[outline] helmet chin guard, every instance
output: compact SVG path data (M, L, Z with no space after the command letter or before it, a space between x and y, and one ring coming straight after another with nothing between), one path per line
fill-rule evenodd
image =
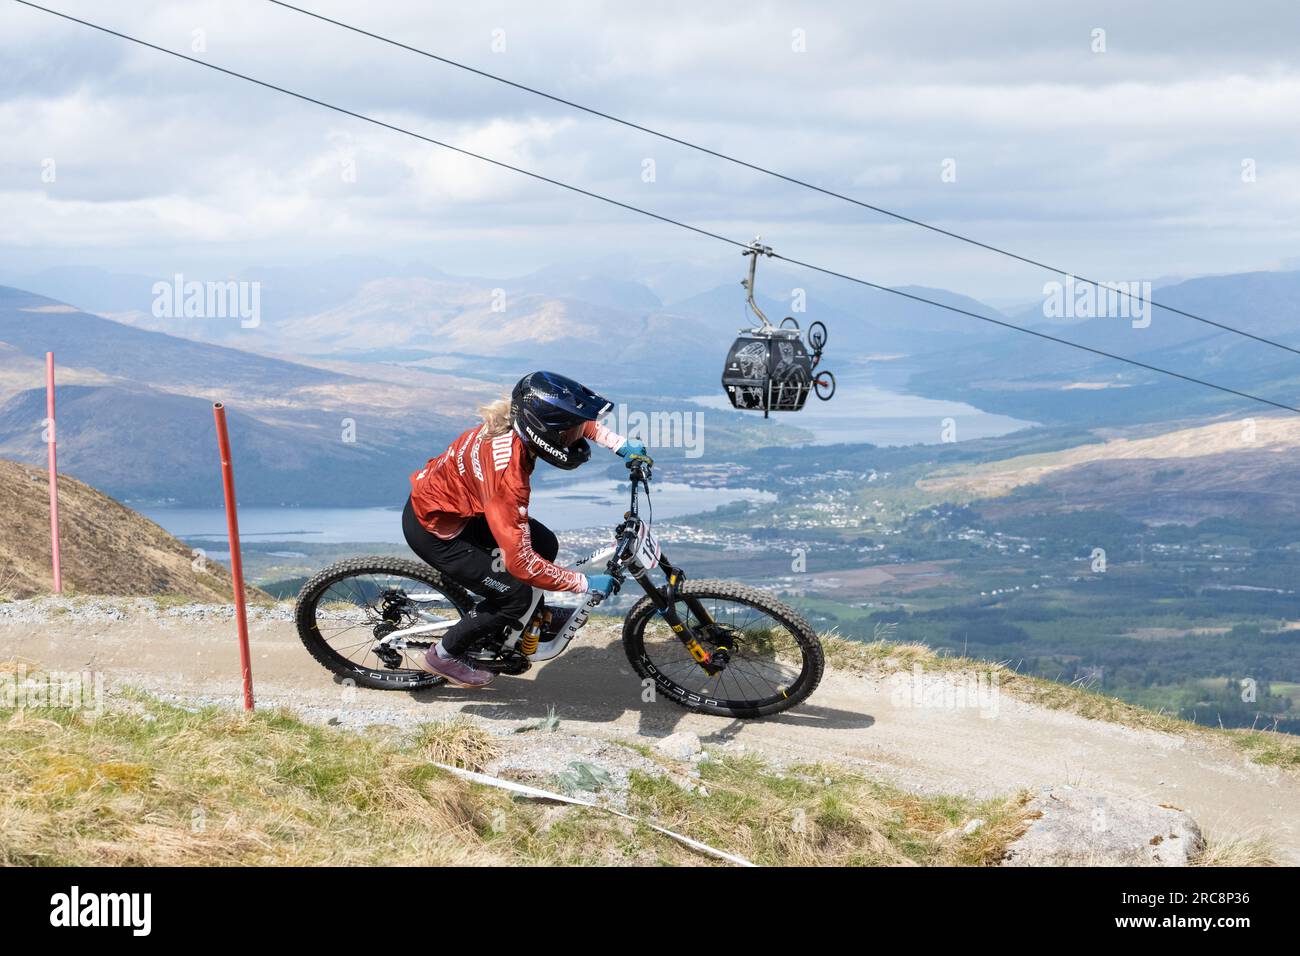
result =
M590 446L586 439L581 439L567 447L554 446L526 425L522 429L516 428L517 432L531 451L539 458L556 467L566 470L573 470L590 459Z
M601 418L612 408L612 404L578 382L553 372L537 371L523 377L514 388L511 399L512 423L516 432L535 456L565 471L576 468L590 459L590 444L583 438L566 442L566 433L578 425Z

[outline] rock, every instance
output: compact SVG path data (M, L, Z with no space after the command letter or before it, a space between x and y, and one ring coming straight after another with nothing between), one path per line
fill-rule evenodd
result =
M971 820L966 823L961 832L965 835L970 835L976 832L984 826L985 821L977 818Z
M1028 805L1032 820L1026 832L1008 847L1002 866L1185 866L1204 849L1204 839L1198 826L1187 812L1168 806L1157 806L1099 791L1063 786L1044 790Z
M701 742L695 733L688 731L680 731L658 741L655 745L655 749L662 755L674 760L685 761L702 750Z

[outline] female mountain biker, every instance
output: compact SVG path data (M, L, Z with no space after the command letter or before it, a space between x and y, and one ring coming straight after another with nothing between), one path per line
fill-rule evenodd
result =
M588 438L624 457L647 452L643 443L622 437L598 422L613 406L577 381L548 371L526 374L516 385L509 400L503 399L480 408L483 422L460 435L442 455L411 476L412 491L403 512L403 534L414 553L447 576L483 598L459 620L425 656L420 668L462 687L483 687L492 681L493 673L475 666L467 655L480 637L528 622L539 607L543 591L610 592L614 580L605 574L586 575L555 565L559 541L544 524L529 516L530 477L537 459L570 471L590 458Z

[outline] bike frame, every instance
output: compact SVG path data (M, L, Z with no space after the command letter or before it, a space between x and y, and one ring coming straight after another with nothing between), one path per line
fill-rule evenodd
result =
M630 508L615 530L616 543L575 562L574 569L605 562L605 571L621 585L629 576L637 581L694 660L710 674L721 669L700 643L697 633L677 611L680 586L686 575L664 555L648 524L639 517L639 488L643 486L648 497L651 468L650 460L634 455L628 464L631 481ZM526 658L531 662L547 661L559 656L589 619L591 613L606 597L593 591L571 616L562 630L549 641L539 643L537 649ZM379 644L399 649L410 647L410 638L431 637L448 630L456 621L431 619L429 623L396 630L381 639ZM699 622L712 627L713 621L698 598L681 598ZM499 649L492 652L492 658L517 647L523 632L523 626L509 630ZM667 583L660 588L649 575L656 567L664 573ZM431 618L429 612L419 611L420 617ZM420 597L407 597L419 604ZM429 603L438 599L430 597L423 600Z

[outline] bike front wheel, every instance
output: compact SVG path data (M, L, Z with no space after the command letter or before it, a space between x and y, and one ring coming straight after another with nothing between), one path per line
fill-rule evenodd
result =
M649 596L639 601L625 619L622 641L629 660L639 676L653 680L657 691L675 703L693 711L739 718L756 718L781 712L802 702L816 689L824 669L824 654L814 629L796 610L762 590L727 581L703 580L684 582L677 591L676 612L699 637L702 646L711 654L725 648L726 666L711 674L698 663L666 622Z

